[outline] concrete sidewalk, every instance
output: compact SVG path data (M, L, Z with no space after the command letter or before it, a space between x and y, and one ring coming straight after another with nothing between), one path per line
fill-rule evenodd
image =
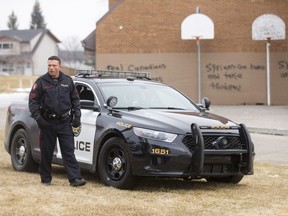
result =
M288 106L268 106L260 105L251 106L247 105L241 106L237 105L233 106L227 105L212 105L210 108L210 112L216 114L226 117L231 120L237 123L243 123L247 126L248 130L252 133L259 133L275 135L281 135L288 136Z

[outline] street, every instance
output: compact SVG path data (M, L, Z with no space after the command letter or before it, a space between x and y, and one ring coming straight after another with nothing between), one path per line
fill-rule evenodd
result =
M255 146L255 150L256 154L255 161L258 162L266 162L278 165L284 165L288 166L288 136L281 136L273 135L259 134L251 133L251 136Z

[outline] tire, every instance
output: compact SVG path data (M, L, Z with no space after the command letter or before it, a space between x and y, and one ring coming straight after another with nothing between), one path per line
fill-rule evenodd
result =
M225 177L209 177L205 179L209 182L213 182L226 183L236 184L240 182L244 176L245 175L239 174L237 175L236 175Z
M14 135L12 140L11 149L11 160L14 170L19 171L23 171L34 172L36 171L38 167L37 163L33 160L31 152L30 140L29 140L27 132L23 129L19 129Z
M126 144L122 139L114 137L106 141L103 146L100 152L98 163L98 170L101 181L106 185L121 189L132 189L135 185L135 178L132 174L131 162L128 154L128 150Z

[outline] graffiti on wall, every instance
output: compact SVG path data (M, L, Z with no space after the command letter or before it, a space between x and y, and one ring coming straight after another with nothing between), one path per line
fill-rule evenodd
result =
M157 64L139 65L129 64L127 65L121 64L117 65L107 65L106 68L107 70L118 71L129 71L127 72L134 71L144 71L148 72L152 70L161 70L166 69L166 64Z
M244 63L228 64L223 64L209 63L205 65L203 72L205 77L208 82L208 87L214 90L221 90L235 92L241 92L242 88L242 84L245 80L248 72L266 72L266 65L260 65L252 63L242 64ZM123 64L122 63L115 65L107 65L106 68L107 70L118 71L145 71L147 72L159 70L164 70L168 68L165 63L159 64L144 64L140 65L130 64ZM288 61L282 60L277 62L277 68L281 79L282 78L288 78ZM159 82L163 82L163 77L153 77L151 79Z
M154 64L140 65L128 64L127 66L123 64L118 64L120 65L107 65L106 68L107 70L114 71L125 71L129 72L136 71L141 72L139 71L145 72L149 72L153 70L162 70L167 68L166 64ZM152 80L163 83L163 78L161 77L152 77Z
M213 89L214 90L220 90L233 91L240 92L242 88L241 82L245 77L245 72L249 70L250 71L265 71L265 66L261 65L256 65L251 63L249 64L219 64L209 63L205 65L205 71L204 71L207 76L207 79L209 83L209 87Z
M243 72L252 71L250 72L261 71L266 72L266 65L257 65L252 63L248 64L219 64L209 63L205 65L205 75L207 75L207 79L209 82L209 87L215 90L219 90L236 91L240 92L242 87L241 82L242 79L245 79L245 73ZM280 75L280 78L288 78L288 61L282 60L277 62L278 75Z
M281 78L287 78L288 80L288 61L282 60L278 62L278 67L279 73Z

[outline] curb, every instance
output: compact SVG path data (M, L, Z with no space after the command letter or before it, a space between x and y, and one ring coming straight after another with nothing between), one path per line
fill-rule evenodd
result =
M264 134L271 135L284 136L288 136L288 130L276 129L274 129L260 128L249 127L247 128L250 133Z

